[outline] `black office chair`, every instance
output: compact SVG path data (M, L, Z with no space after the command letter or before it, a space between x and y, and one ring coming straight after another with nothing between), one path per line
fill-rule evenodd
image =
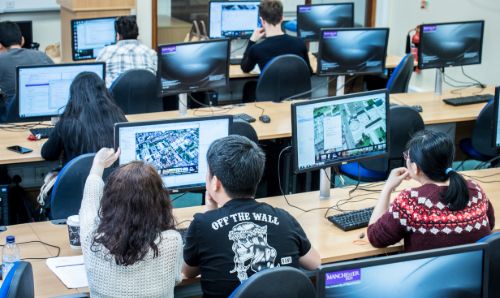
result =
M496 232L489 235L479 240L478 242L483 242L488 243L489 263L489 271L488 269L489 274L487 278L488 282L488 297L493 298L500 297L500 283L497 281L500 281L500 232Z
M495 147L493 147L493 136L492 132L494 127L494 105L493 100L490 100L480 112L475 122L471 138L462 139L459 144L461 149L468 157L485 162L490 160L497 155L497 151Z
M244 136L251 140L257 144L259 143L258 137L256 132L254 128L247 122L239 119L234 119L232 125L230 129L230 134L235 135L239 135Z
M389 157L369 160L359 162L353 162L340 167L341 172L351 178L369 182L386 180L390 170L397 167L404 166L404 162L402 154L406 147L407 143L416 132L424 129L424 123L419 113L413 108L406 106L400 106L396 105L390 107L390 118L389 122L390 127L389 152Z
M309 67L305 61L300 56L290 54L277 57L268 62L268 63L261 72L260 76L257 83L256 92L256 101L270 101L279 102L289 97L306 92L311 90L311 75ZM305 98L309 96L308 92L299 97Z
M34 297L34 281L32 267L31 263L24 261L17 261L4 279L4 281L0 290L0 297L11 298L27 298Z
M394 70L388 82L386 87L390 93L406 93L408 90L408 86L413 72L414 64L414 58L412 54L406 54Z
M110 88L110 90L118 106L122 109L125 114L133 114L155 112L163 111L163 102L158 96L157 78L154 74L147 70L141 69L133 69L127 71L119 76L113 83Z
M316 296L313 284L306 275L301 270L287 266L282 266L257 272L235 289L229 298L247 298L262 297L285 298L312 298Z

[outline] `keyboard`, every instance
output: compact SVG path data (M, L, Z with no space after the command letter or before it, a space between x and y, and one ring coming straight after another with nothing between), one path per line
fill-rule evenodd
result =
M233 115L233 118L238 119L240 119L244 121L249 123L254 122L257 120L253 117L245 113L239 113L241 114L237 114Z
M230 58L230 64L233 65L240 65L242 60L242 57L237 57L239 58Z
M30 129L31 134L32 134L35 136L39 135L39 138L43 139L44 138L48 138L52 132L54 128L55 127L45 127L41 128L34 128Z
M443 99L443 101L447 104L455 106L467 105L471 104L482 103L487 102L494 97L492 94L478 94L480 95L475 95L462 97L452 98Z
M367 208L348 212L346 212L328 217L328 220L343 231L347 231L365 227L367 227L370 218L374 209L374 207Z

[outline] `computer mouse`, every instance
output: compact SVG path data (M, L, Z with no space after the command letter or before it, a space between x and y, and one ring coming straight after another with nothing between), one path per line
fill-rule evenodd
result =
M410 107L412 107L412 108L416 110L416 111L420 113L423 112L423 109L421 105L414 105Z
M267 115L261 115L259 118L260 121L264 123L269 123L271 122L271 118Z

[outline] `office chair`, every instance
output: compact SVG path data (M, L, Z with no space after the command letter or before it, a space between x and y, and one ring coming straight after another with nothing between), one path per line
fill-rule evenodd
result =
M387 83L386 89L388 89L390 93L406 93L408 90L408 86L413 72L414 64L414 58L412 54L406 54L394 70Z
M424 129L424 123L419 113L413 108L406 106L400 106L396 105L390 107L389 133L390 135L388 147L389 151L389 157L349 163L341 166L340 171L344 174L353 179L357 179L368 182L381 181L385 180L392 169L397 167L404 166L403 152L407 143L416 132Z
M311 298L315 297L315 290L313 285L307 276L301 270L287 266L282 266L257 272L235 289L229 298L246 298L263 297L286 298Z
M482 242L488 243L489 263L489 271L488 269L489 274L487 278L488 280L488 297L492 298L496 297L500 297L500 285L498 282L500 279L500 232L496 232L489 235L477 241Z
M34 281L32 267L31 263L24 261L17 261L4 279L3 283L0 289L0 298L27 298L34 297Z
M498 155L495 147L493 147L493 133L492 133L494 126L494 107L493 100L490 100L480 112L475 122L471 138L460 139L459 146L464 153L470 158L481 161L486 162Z
M113 83L110 88L110 91L118 106L123 110L124 114L132 114L156 112L163 111L163 102L158 96L158 82L156 76L148 70L140 69L133 69L127 71L119 76Z
M300 56L289 54L276 57L269 61L262 71L258 80L256 90L256 101L268 101L281 102L282 100L295 95L306 92L311 90L311 75L309 67L305 61ZM310 95L307 93L300 96L304 98Z
M258 137L256 132L254 128L247 122L242 120L236 119L235 119L232 124L232 125L230 129L230 134L235 135L239 135L247 137L249 139L257 144L259 143Z

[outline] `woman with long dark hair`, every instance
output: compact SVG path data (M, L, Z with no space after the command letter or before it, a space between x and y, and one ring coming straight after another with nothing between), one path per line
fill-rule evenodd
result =
M80 236L91 296L96 297L174 297L174 285L181 280L182 252L182 240L180 234L176 231L170 198L157 171L150 165L139 161L135 161L120 167L112 172L105 183L101 180L104 169L111 166L117 159L120 152L106 147L97 152L90 172L86 182L80 213Z
M70 88L70 98L60 119L55 126L54 130L47 141L43 146L41 152L42 157L47 160L59 160L62 153L62 164L64 165L73 158L82 154L96 152L101 148L106 147L113 147L114 123L127 121L123 112L115 103L107 89L103 80L97 74L90 72L82 72L74 78Z
M462 175L451 169L455 154L454 142L443 133L429 130L425 130L416 134L408 143L404 156L407 168L398 168L393 170L386 182L370 220L368 230L368 239L374 247L385 247L396 243L404 239L405 251L414 251L470 243L474 242L491 233L495 221L493 208L485 193L477 182L470 180L465 180ZM403 190L389 207L390 193L404 180L414 179L422 186Z

